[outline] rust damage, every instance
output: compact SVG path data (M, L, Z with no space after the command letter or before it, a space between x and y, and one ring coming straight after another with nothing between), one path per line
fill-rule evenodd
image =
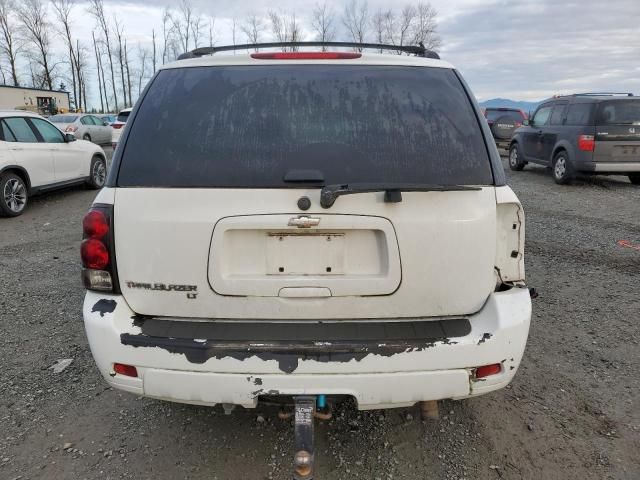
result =
M110 299L100 299L92 308L91 313L98 312L102 318L106 313L113 313L117 305L117 301Z
M140 333L121 333L121 343L128 346L161 348L171 353L184 355L189 362L202 364L211 359L233 359L242 361L256 357L264 361L276 361L280 370L285 373L293 373L302 361L333 362L344 363L361 360L370 355L376 355L389 357L404 353L417 352L439 345L449 345L458 343L455 339L470 334L471 327L467 319L457 319L442 321L395 323L388 328L374 323L357 325L310 323L288 324L248 324L188 322L177 322L136 317L132 325L141 329ZM258 386L262 385L262 379L250 376L246 379Z

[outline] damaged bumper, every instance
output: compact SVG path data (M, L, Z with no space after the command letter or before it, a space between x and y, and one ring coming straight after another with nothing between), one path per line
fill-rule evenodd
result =
M355 398L360 409L408 406L419 401L476 396L504 387L511 381L521 360L528 334L531 312L529 293L526 289L514 288L507 291L493 293L479 312L465 318L433 320L404 319L400 321L371 322L291 323L262 321L253 323L197 321L137 318L122 297L88 292L84 304L84 319L90 346L98 368L108 383L116 388L147 396L171 401L208 405L227 403L255 407L260 395L347 395ZM501 362L501 373L479 380L473 380L474 367ZM116 374L112 368L115 362L137 367L137 378Z

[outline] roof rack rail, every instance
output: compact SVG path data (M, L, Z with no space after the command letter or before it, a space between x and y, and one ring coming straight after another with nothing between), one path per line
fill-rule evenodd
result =
M302 41L304 42L277 42L235 45L230 45L214 47L205 47L197 48L189 52L184 53L179 56L178 60L202 57L224 51L245 50L265 48L281 48L312 47L346 47L364 49L373 49L398 51L408 53L427 58L438 59L440 58L436 52L426 49L422 43L418 45L404 45L400 46L396 45L372 43L340 42Z
M631 97L634 96L633 93L625 92L586 92L582 93L576 93L569 96L627 96Z

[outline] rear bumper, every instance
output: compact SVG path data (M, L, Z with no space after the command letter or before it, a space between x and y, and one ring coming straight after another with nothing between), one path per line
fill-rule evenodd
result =
M295 350L273 352L269 355L251 352L243 355L233 354L212 350L204 357L194 357L180 346L186 339L156 347L143 341L145 336L139 322L122 297L87 292L83 312L88 339L96 363L105 380L114 387L141 395L172 401L206 405L226 403L255 407L260 395L294 395L307 394L348 395L355 398L360 409L400 407L426 400L457 399L480 395L506 386L513 379L521 360L527 339L531 314L531 303L527 289L514 289L491 295L482 310L468 318L470 329L447 338L440 338L422 346L414 345L398 351L385 344L346 355L322 354L323 342L315 342L320 353L311 354ZM502 363L502 373L479 380L472 380L473 367L494 363ZM127 377L113 372L114 362L137 366L138 378ZM211 340L194 337L187 342L190 347ZM283 368L283 355L285 364L294 358L295 368Z
M640 173L640 162L590 162L582 165L581 170L589 172L606 173Z

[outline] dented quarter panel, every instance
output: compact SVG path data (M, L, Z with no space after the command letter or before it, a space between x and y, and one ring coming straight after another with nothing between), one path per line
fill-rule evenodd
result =
M517 197L510 187L504 186L495 188L496 200L496 229L496 254L495 265L502 282L507 283L520 282L525 280L524 250L525 240L525 224L524 211Z

